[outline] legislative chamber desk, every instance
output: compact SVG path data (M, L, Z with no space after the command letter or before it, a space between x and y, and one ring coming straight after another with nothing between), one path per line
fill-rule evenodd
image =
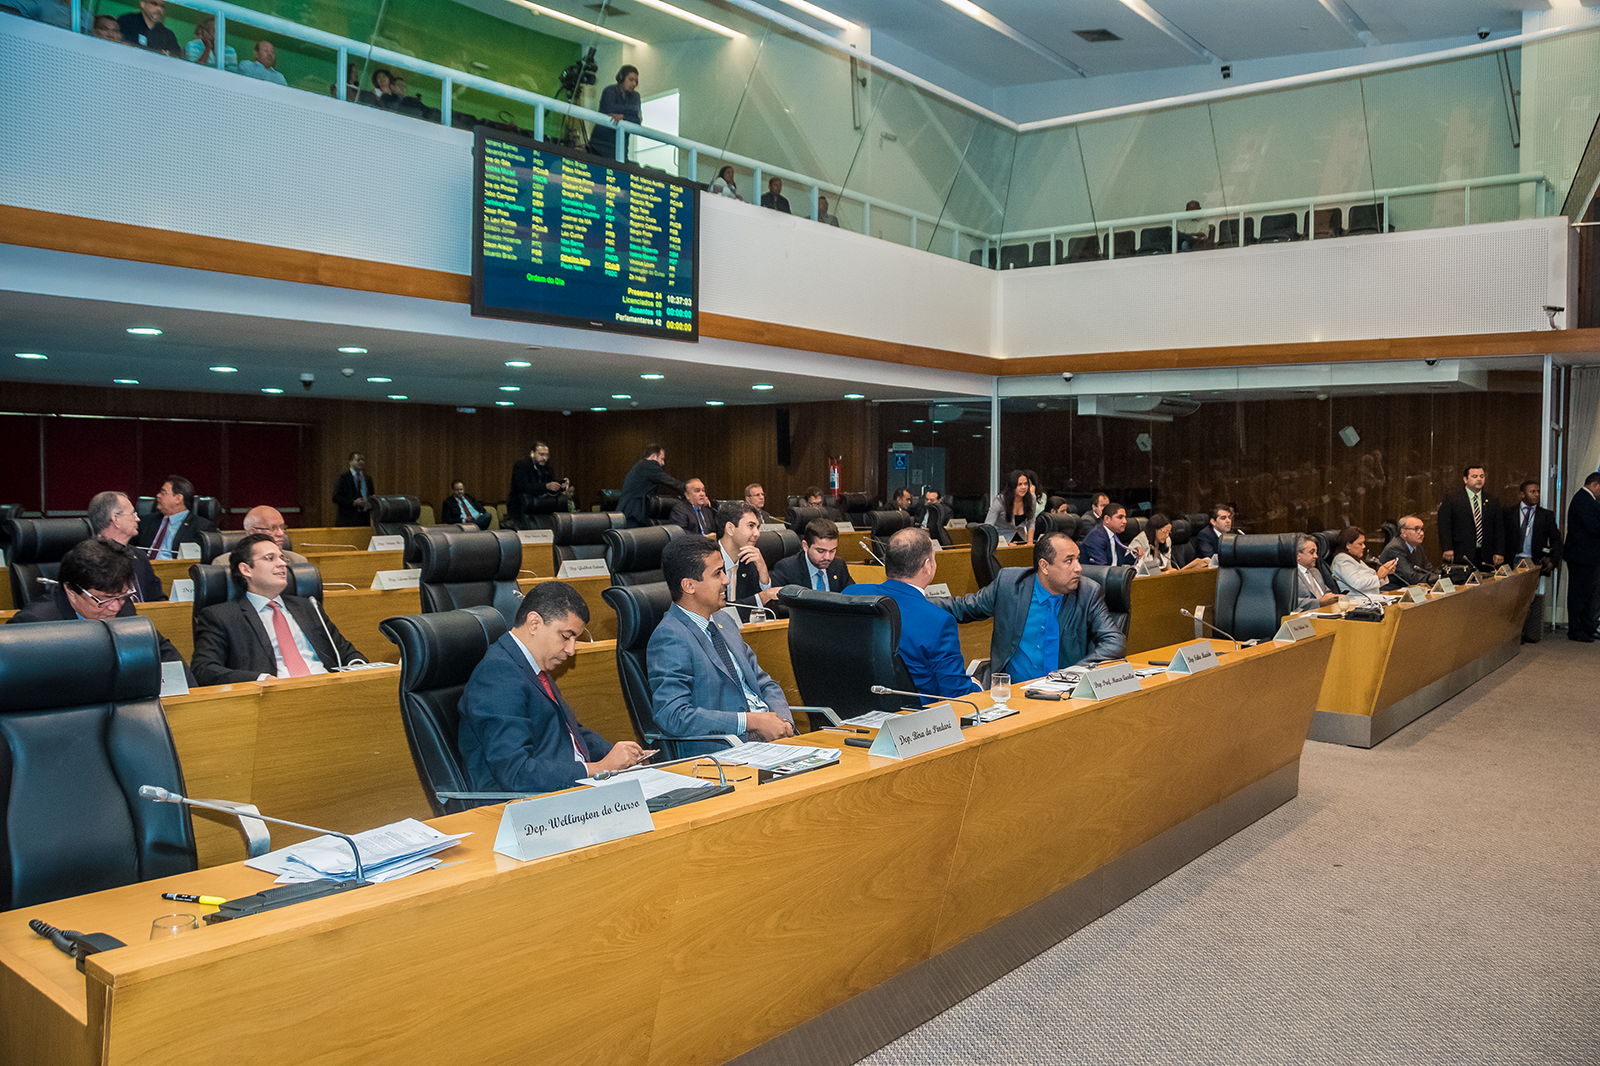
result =
M441 831L472 833L432 872L148 943L151 919L180 907L160 900L163 890L236 897L267 887L268 877L235 864L0 914L0 1047L10 1063L77 1064L592 1063L853 1062L1091 922L1297 794L1299 756L1334 640L1323 636L1225 654L1217 667L1188 677L1147 679L1143 691L1097 703L1016 701L1021 713L968 731L960 744L898 763L843 746L841 764L758 787L737 767L735 793L655 815L655 831L524 864L492 853L499 807L434 820ZM87 976L25 925L35 916L61 927L110 933L129 945L87 959ZM841 734L814 733L804 743L840 745Z
M1308 739L1370 748L1514 658L1519 652L1524 621L1540 577L1536 568L1447 594L1431 595L1425 604L1402 603L1386 607L1382 623L1313 618L1317 631L1338 634Z

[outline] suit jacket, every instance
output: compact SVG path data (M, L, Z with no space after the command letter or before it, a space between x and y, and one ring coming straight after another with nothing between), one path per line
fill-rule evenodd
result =
M800 553L783 558L770 570L773 586L778 587L798 585L804 588L813 588L803 548ZM839 593L852 583L847 563L837 555L825 570L827 591Z
M1464 488L1447 494L1441 503L1437 515L1437 526L1441 552L1455 552L1454 565L1490 564L1492 555L1503 555L1504 523L1499 501L1485 491L1482 495L1483 546L1480 552L1476 545L1471 505Z
M920 589L904 581L890 580L880 584L852 585L844 591L850 595L883 595L891 597L897 604L900 614L900 635L897 649L917 691L943 697L961 697L980 689L967 673L955 618L950 612L930 602ZM935 703L937 699L924 699L924 705Z
M1111 531L1102 523L1094 526L1084 538L1081 546L1082 562L1086 565L1135 565L1138 561L1131 550L1124 546L1119 546Z
M918 500L910 507L911 524L919 528L926 528L933 539L943 546L950 546L952 541L944 526L947 520L945 508L941 504L928 505L924 500Z
M716 524L716 507L709 504L698 508L685 500L675 503L668 519L669 523L680 527L693 534L717 533Z
M276 658L264 625L246 596L209 607L194 616L194 639L193 669L203 686L254 681L261 674L277 677ZM281 596L287 614L295 620L324 666L331 671L350 661L365 658L342 635L330 621L326 624L335 643L330 643L320 615L307 598L285 594Z
M1562 557L1563 543L1553 510L1537 506L1532 519L1532 561L1537 564L1549 563L1554 567L1559 567ZM1502 508L1504 517L1503 554L1508 562L1513 562L1521 554L1523 539L1521 525L1522 503L1517 501Z
M175 555L179 545L186 543L198 543L198 531L217 532L216 527L209 520L199 516L191 510L178 528L177 536L172 542ZM131 547L147 549L153 547L155 538L165 517L157 511L141 517L139 533L131 543Z
M1209 558L1217 553L1219 546L1219 536L1213 526L1208 522L1197 531L1193 533L1189 542L1195 558Z
M626 516L628 529L651 525L648 500L659 488L666 487L675 495L683 495L684 483L668 475L661 464L649 459L640 459L630 470L624 480L618 503L619 510Z
M948 606L958 623L994 617L990 659L992 672L1005 672L1021 643L1036 581L1036 573L1032 568L1006 567L993 583L977 593L951 600L932 601L943 607ZM1077 591L1063 596L1058 618L1060 633L1058 663L1064 667L1123 657L1127 640L1109 616L1100 585L1084 577Z
M459 500L452 493L441 505L440 514L442 523L454 525L467 524L476 524L480 530L487 530L491 523L491 517L488 511L478 499L467 493L467 498L477 512L477 519L469 518Z
M579 723L552 678L556 699L552 701L513 634L507 633L490 647L468 681L459 704L458 747L473 790L547 792L568 788L589 774L586 765L575 757L573 735L582 739L590 763L604 758L614 745Z
M726 669L707 636L681 609L669 609L652 635L647 648L648 676L655 722L669 736L737 734L737 714L748 710L742 686ZM762 668L736 628L723 617L712 618L753 691L765 701L769 710L792 723L792 714L780 687ZM678 745L684 755L714 752L724 747L714 742Z
M1580 487L1569 504L1564 557L1568 563L1583 566L1600 565L1600 501L1590 495L1587 489Z
M134 554L135 577L139 592L139 601L144 602L162 602L169 599L162 588L160 580L154 572L146 553L135 550Z
M1321 597L1335 590L1329 588L1323 580L1319 569L1312 570L1309 581L1302 567L1296 566L1295 570L1297 597L1296 611L1316 610L1320 605Z
M1401 537L1395 537L1384 547L1377 560L1380 566L1392 559L1398 560L1393 574L1386 584L1390 587L1402 587L1419 584L1432 584L1437 578L1436 572L1431 568L1429 559L1421 547L1412 550Z
M736 560L731 575L733 579L728 588L726 594L728 605L760 606L760 595L761 589L759 571L753 562ZM750 612L740 612L741 619L748 620Z
M560 491L553 493L546 487L549 483L561 481L549 464L539 464L529 457L517 461L513 466L509 495L513 497L521 495L535 497L560 495Z
M64 588L58 584L49 587L51 591L50 595L33 601L10 618L8 624L77 620L79 617L67 596ZM184 663L181 654L169 640L157 631L160 661ZM116 617L129 617L137 613L132 601L125 601ZM192 688L198 685L195 675L186 662L184 668L187 681Z
M370 511L364 511L355 507L355 501L360 498L353 472L347 468L337 480L332 496L337 508L336 526L361 526L370 524ZM365 482L366 496L372 496L378 493L371 475L363 470L363 478Z

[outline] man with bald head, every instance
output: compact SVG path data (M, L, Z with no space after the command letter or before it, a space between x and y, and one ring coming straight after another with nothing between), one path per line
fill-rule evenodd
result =
M139 519L132 502L124 493L112 490L99 493L89 502L87 517L94 534L126 548L139 533ZM159 579L155 574L146 553L135 551L134 573L138 600L142 602L159 602L167 599Z
M243 529L246 536L259 533L271 537L280 550L285 562L291 565L307 564L309 559L287 548L288 541L285 522L281 512L271 506L261 505L251 509L244 518ZM213 565L229 565L230 552L224 552L211 561Z

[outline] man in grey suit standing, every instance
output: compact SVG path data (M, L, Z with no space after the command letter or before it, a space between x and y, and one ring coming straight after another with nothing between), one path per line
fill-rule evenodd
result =
M958 623L994 618L989 667L992 673L1006 673L1017 681L1041 678L1055 670L1123 658L1126 640L1109 616L1100 585L1083 577L1078 545L1063 533L1049 533L1034 542L1034 568L1006 567L993 582L979 592L953 600L939 599L931 601L952 611Z
M668 735L690 737L737 735L747 741L770 741L794 735L792 714L780 687L760 666L735 624L719 613L725 606L729 578L719 544L697 536L672 539L662 553L662 571L673 601L647 646L648 677L655 721ZM677 745L684 755L718 751L719 745L710 742Z

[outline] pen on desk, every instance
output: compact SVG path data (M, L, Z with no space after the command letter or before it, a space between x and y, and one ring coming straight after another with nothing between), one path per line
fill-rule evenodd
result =
M845 726L828 726L823 728L822 731L862 734L870 733L871 731L865 728Z
M219 906L228 901L223 897L176 893L162 893L162 899L179 902L215 906Z

